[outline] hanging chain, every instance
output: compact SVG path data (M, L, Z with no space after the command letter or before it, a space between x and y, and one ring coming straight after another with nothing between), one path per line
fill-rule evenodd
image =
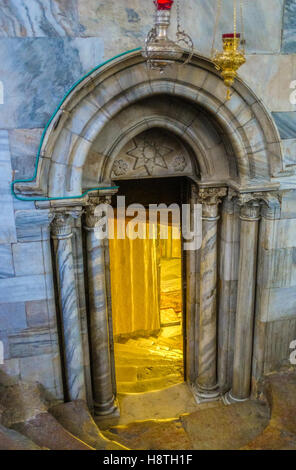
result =
M240 0L240 16L241 28L241 32L242 36L241 37L241 41L243 52L244 54L245 52L245 35L244 26L243 9L243 0Z
M177 0L177 9L176 7L177 13L177 30L178 32L181 31L181 27L180 12L180 0Z
M185 46L188 50L188 55L187 59L183 62L183 66L184 65L190 62L193 56L194 46L193 42L190 36L182 29L181 25L180 4L180 0L177 0L176 8L177 12L177 43L185 45Z
M233 45L234 51L236 48L236 43L237 27L237 0L234 0L234 31L234 38Z
M214 32L212 45L211 50L211 55L213 58L215 47L216 40L218 25L219 27L221 13L222 5L222 0L217 0L217 10L215 22L214 28Z

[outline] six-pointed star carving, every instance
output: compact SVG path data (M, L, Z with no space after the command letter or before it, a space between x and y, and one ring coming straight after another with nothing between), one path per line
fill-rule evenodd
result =
M134 167L134 169L145 167L149 175L152 173L155 166L157 166L168 169L166 162L164 157L173 151L173 150L157 142L153 141L144 140L139 143L135 142L135 147L128 151L127 154L135 158L136 160Z

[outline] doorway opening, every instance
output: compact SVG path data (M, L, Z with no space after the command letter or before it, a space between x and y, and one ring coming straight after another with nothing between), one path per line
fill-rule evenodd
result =
M110 249L111 287L114 351L117 393L138 393L159 390L184 381L184 317L182 280L183 260L180 223L178 224L169 216L168 225L164 226L159 219L153 227L154 237L117 239L117 227L120 222L118 214L115 210L115 238L109 242ZM126 196L126 207L130 204L141 204L146 208L144 220L139 221L137 230L141 224L146 225L147 234L149 229L148 224L148 204L176 204L180 207L183 195L184 180L180 178L164 178L160 179L134 180L116 182L120 187L119 195ZM127 234L131 218L126 216L125 221Z

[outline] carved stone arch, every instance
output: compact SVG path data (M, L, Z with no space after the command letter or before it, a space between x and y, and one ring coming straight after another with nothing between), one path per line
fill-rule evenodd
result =
M224 141L227 141L236 161L238 176L229 178L236 188L251 188L259 184L270 188L272 177L278 175L283 168L283 162L278 131L270 115L262 103L240 78L234 82L231 101L227 101L223 82L209 60L195 55L191 63L181 67L168 68L161 77L154 71L148 71L140 53L134 52L115 60L92 73L72 91L62 105L46 131L42 145L35 183L22 184L19 189L48 196L60 197L77 195L82 193L83 169L94 141L98 139L105 127L119 112L148 97L157 96L177 97L184 101L184 106L190 105L203 110L216 122Z

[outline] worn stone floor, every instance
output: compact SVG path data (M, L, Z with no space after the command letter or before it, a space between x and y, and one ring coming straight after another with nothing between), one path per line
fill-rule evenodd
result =
M119 394L119 401L121 412L121 416L110 421L104 421L99 424L105 436L131 449L199 450L278 449L296 449L296 372L288 374L277 374L268 376L265 381L264 388L266 399L261 401L249 401L226 406L220 401L198 405L186 384L179 384L163 390L142 394Z
M0 450L40 449L67 450L98 450L103 449L194 450L242 449L271 450L296 450L296 371L288 373L274 374L266 377L262 387L265 399L261 401L252 401L226 406L220 401L201 405L197 405L188 387L183 383L162 390L140 394L120 394L119 401L122 416L106 420L93 420L84 402L54 403L39 384L5 381L0 375Z

